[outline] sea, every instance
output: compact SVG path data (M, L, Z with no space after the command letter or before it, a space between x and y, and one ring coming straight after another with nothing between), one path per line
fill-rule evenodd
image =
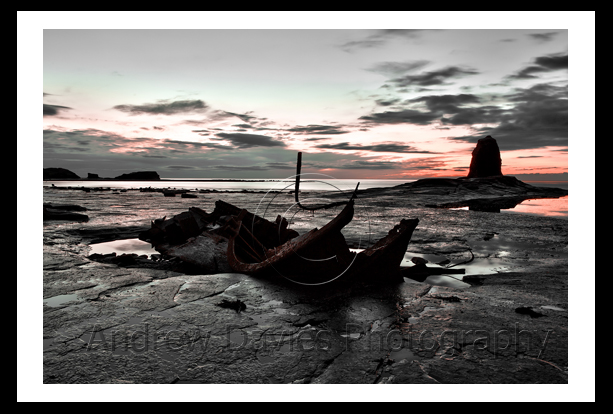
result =
M201 190L232 191L292 191L295 187L295 181L291 179L222 179L163 178L158 181L127 181L105 180L53 180L43 181L43 187L107 188L116 190L129 189L171 189L197 191ZM416 180L370 179L336 179L324 177L304 178L300 182L300 189L307 191L341 191L351 194L358 185L360 189L392 187ZM525 201L514 208L500 211L506 213L517 213L564 218L568 218L568 196L555 199L534 199ZM523 181L528 184L539 187L548 187L568 189L568 181Z
M202 189L224 191L265 191L272 190L276 191L293 190L295 185L295 179L263 179L259 180L251 179L203 179L177 178L167 179L163 178L158 181L121 181L109 180L73 181L69 180L47 181L42 182L44 186L71 187L78 187L93 188L98 187L116 189L145 188L166 188L192 190L198 190ZM343 179L333 179L323 177L314 179L301 179L300 184L300 190L319 191L353 191L358 183L361 190L371 188L391 187L416 180L391 180L369 179L365 180Z

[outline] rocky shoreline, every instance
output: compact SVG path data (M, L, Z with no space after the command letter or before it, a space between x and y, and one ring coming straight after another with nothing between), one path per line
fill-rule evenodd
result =
M356 203L355 225L344 229L348 245L361 248L365 221L373 240L380 238L401 218L420 218L405 258L425 257L457 263L466 262L471 252L476 260L466 265L468 283L457 283L457 275L431 277L422 283L407 279L402 283L379 285L355 284L337 288L297 286L287 281L228 273L203 275L192 272L171 261L119 254L105 258L90 256L90 244L137 237L156 218L176 215L194 205L211 212L216 198L167 198L160 194L134 191L112 194L44 187L44 202L56 205L76 204L87 208L88 222L47 220L43 227L43 383L433 383L568 383L568 221L558 218L438 208L447 203L510 197L560 196L562 192L518 185L500 189L490 183L487 191L475 184L479 179L465 179L360 191ZM290 225L300 233L326 223L335 212L321 212L294 217ZM255 212L261 204L261 194L223 193L223 200ZM293 203L293 196L279 193L270 207L271 211ZM225 301L245 304L239 311L221 305ZM487 265L471 273L470 266Z

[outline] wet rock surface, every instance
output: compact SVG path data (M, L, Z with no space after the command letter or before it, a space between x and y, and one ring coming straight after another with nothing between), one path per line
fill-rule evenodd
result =
M45 221L43 225L43 383L450 383L568 383L568 220L555 218L433 208L425 206L474 198L475 192L462 186L409 187L359 192L354 220L342 230L349 246L359 249L379 239L402 218L419 218L403 266L425 265L443 267L475 259L465 266L467 275L430 276L422 283L406 278L404 282L373 285L358 283L335 287L302 287L280 278L261 278L223 271L213 274L190 274L160 255L155 260L138 256L116 262L109 259L122 256L91 257L91 243L136 238L157 218L172 217L194 206L212 212L216 199L169 198L158 192L89 192L44 188L44 203L75 204L87 208L89 222ZM274 214L262 211L261 194L226 193L223 200L269 218L293 203L293 195L280 194L265 207ZM339 211L296 213L289 219L291 228L301 233L323 225ZM485 263L490 266L471 273L471 266ZM501 197L494 189L488 196ZM239 305L226 307L219 303Z

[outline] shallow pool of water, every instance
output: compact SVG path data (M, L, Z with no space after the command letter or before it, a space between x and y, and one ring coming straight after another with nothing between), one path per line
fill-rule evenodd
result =
M504 209L500 209L500 213L523 214L568 219L568 196L558 198L530 199L524 201L512 208ZM465 207L451 208L448 210L471 210L467 206Z
M407 347L403 347L398 350L392 350L390 354L390 358L394 360L395 362L399 362L403 360L405 360L408 362L417 359L417 358L411 350L411 349Z
M46 299L43 300L43 303L51 307L57 307L69 302L76 300L77 300L77 294L68 294L64 295L60 295L56 296Z
M501 212L508 213L521 213L542 216L563 218L568 219L568 196L564 196L556 199L533 199L524 201L512 209L501 210Z
M91 250L90 254L105 254L116 253L117 255L126 254L146 255L150 258L150 255L159 253L152 247L150 243L134 238L130 239L118 240L107 242L92 244L90 246L92 250Z

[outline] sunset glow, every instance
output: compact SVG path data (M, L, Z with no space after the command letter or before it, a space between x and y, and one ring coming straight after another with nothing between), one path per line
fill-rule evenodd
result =
M477 139L490 135L496 139L501 151L503 173L533 180L568 180L568 30L533 29L277 30L118 30L45 29L44 36L43 128L44 167L64 167L83 177L89 172L110 178L129 171L156 170L162 177L225 178L281 178L292 174L298 150L304 153L304 172L324 172L340 178L380 178L465 177Z

